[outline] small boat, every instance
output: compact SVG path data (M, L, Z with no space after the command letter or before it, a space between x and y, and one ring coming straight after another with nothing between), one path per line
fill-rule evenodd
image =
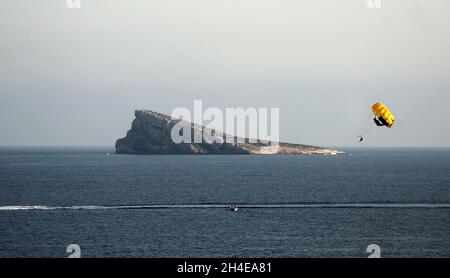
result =
M238 211L238 207L234 204L230 206L229 205L229 210L232 211Z

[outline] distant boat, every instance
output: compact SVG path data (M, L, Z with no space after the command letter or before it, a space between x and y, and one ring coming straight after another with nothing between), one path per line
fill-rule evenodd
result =
M232 211L238 211L238 207L234 204L230 206L229 205L229 210Z

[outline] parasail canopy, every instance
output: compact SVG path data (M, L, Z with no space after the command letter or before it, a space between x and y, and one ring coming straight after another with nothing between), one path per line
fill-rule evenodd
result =
M395 121L395 117L394 116L387 107L383 103L379 102L376 102L372 107L373 114L375 115L374 121L377 126L387 126L385 127L390 128L394 125Z

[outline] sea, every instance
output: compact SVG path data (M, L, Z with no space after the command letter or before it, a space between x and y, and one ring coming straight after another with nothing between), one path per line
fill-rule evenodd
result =
M114 154L114 148L55 148L0 148L0 257L69 257L75 252L82 257L139 257L152 258L177 257L262 258L337 257L366 258L373 255L384 257L450 257L450 148L343 148L352 155L124 155ZM234 205L238 211L229 209Z

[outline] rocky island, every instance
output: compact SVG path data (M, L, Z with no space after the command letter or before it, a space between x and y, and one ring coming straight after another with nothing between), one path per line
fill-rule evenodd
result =
M255 143L247 139L238 140L235 136L232 144L225 140L227 134L213 130L209 130L216 140L213 142L191 143L173 143L171 136L172 128L182 120L178 119L174 119L167 115L147 110L135 110L135 117L131 128L127 133L125 137L117 140L115 146L115 150L117 154L314 154L331 155L344 154L344 152L331 149L313 146L280 142L276 147L269 144L258 141ZM192 123L187 123L190 125L192 134L201 134L208 128Z

